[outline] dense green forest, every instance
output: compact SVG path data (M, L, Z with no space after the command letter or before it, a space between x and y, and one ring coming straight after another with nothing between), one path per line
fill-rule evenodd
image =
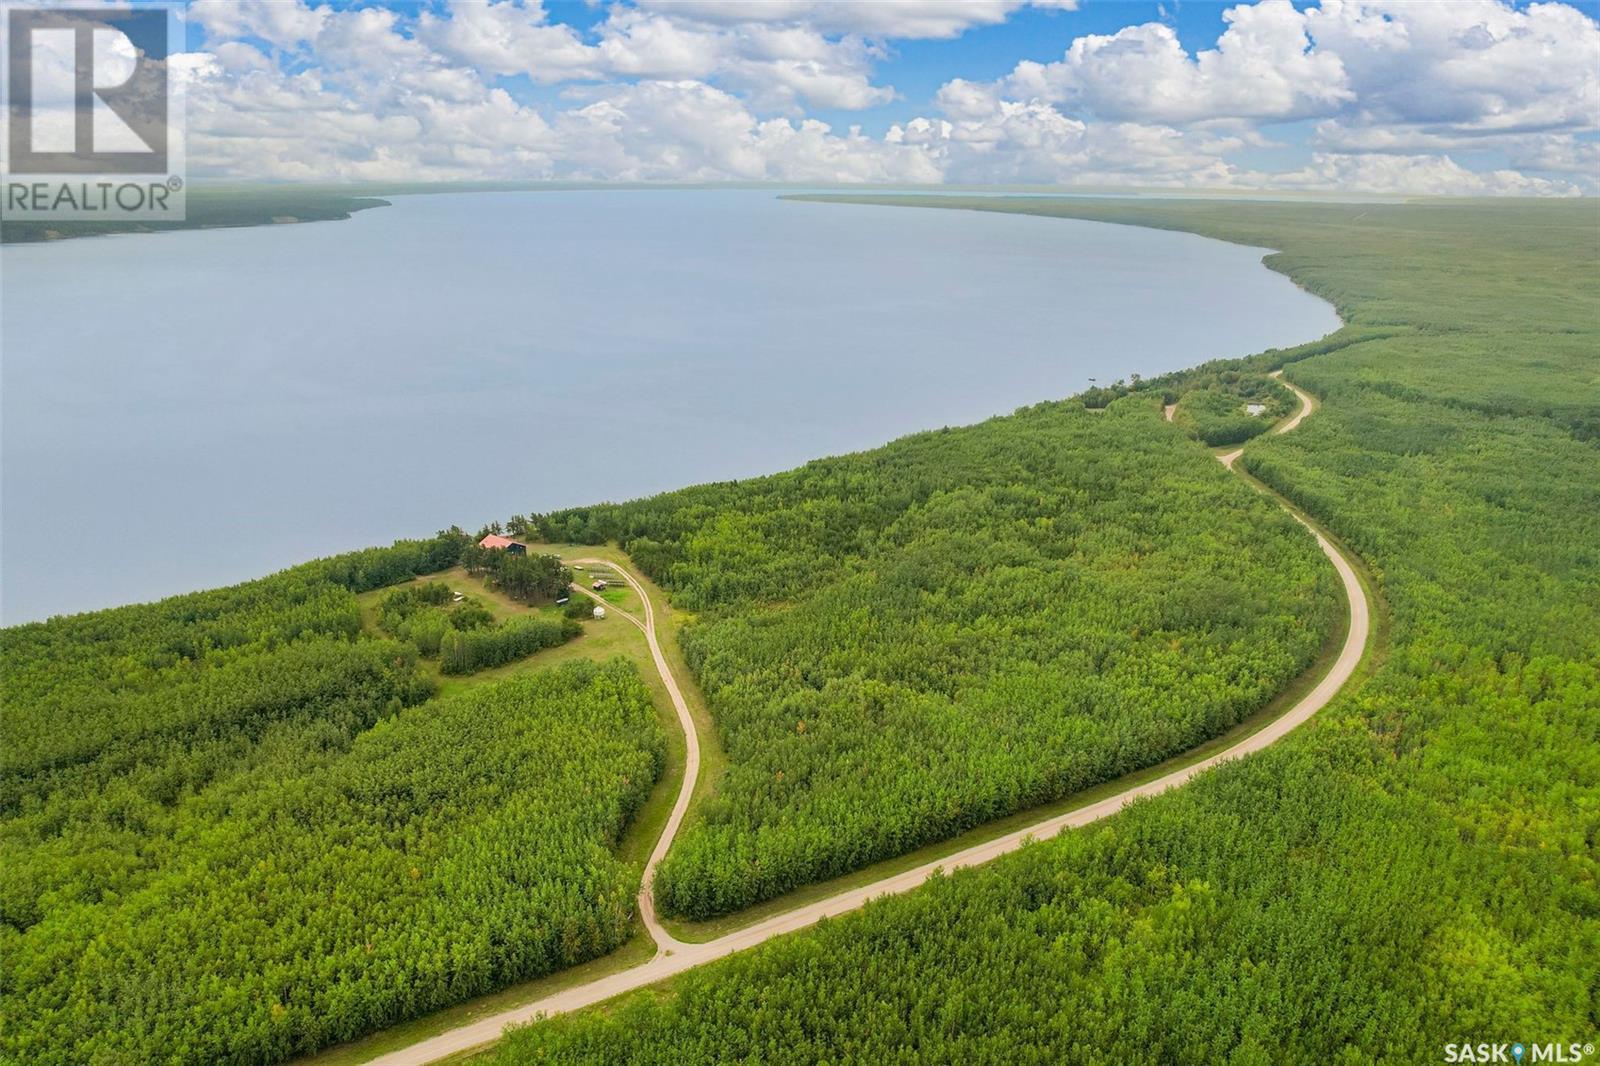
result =
M236 587L0 630L0 849L0 941L5 1009L0 1058L20 1062L272 1062L507 983L606 953L629 935L639 870L616 861L610 849L657 779L666 749L647 690L627 663L571 665L434 699L413 643L363 635L357 593L454 566L467 539L454 530L436 538L319 561ZM510 620L488 632L562 636L577 624L557 617Z
M922 205L1015 211L1169 227L1281 250L1266 261L1337 304L1349 325L1327 343L1238 361L1241 371L1289 363L1285 375L1325 402L1295 433L1250 444L1245 465L1333 528L1370 562L1390 612L1373 673L1286 741L1114 818L676 979L675 995L641 994L613 1007L524 1029L502 1044L497 1061L621 1062L1150 1061L1243 1064L1442 1061L1444 1044L1472 1040L1593 1041L1600 1022L1600 273L1600 221L1594 204L1473 203L1385 206L936 199ZM1148 385L1151 430L1161 390L1184 387L1184 373Z
M641 567L702 618L680 635L685 654L708 699L732 766L660 866L654 889L663 911L698 918L728 912L1085 788L1191 748L1260 708L1318 654L1342 609L1332 572L1309 536L1279 509L1197 451L1178 428L1151 421L1148 402L1134 397L1092 414L1079 403L1048 403L972 427L916 435L877 450L812 463L788 474L684 490L631 504L573 510L537 519L547 539L619 539Z

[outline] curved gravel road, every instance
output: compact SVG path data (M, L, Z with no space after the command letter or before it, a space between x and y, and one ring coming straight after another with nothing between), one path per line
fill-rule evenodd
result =
M1046 819L923 865L784 913L705 943L683 943L667 934L656 917L650 888L655 867L667 850L687 808L699 761L698 740L684 700L657 643L650 599L631 575L607 560L576 560L611 566L642 595L645 620L626 615L645 632L656 666L672 697L688 741L688 763L677 803L647 867L640 897L640 913L661 950L643 964L454 1029L373 1060L383 1066L417 1066L497 1040L506 1026L586 1007L763 943L771 938L810 926L822 919L858 909L873 898L913 890L935 872L975 866L1018 849L1031 840L1048 838L1115 814L1135 800L1159 794L1184 784L1218 764L1267 748L1326 706L1359 667L1371 628L1371 605L1352 565L1319 528L1284 505L1311 533L1338 573L1350 611L1348 631L1334 664L1311 691L1272 723L1217 754L1084 807ZM1314 398L1286 381L1301 402L1298 411L1273 431L1283 434L1295 428L1316 406ZM1231 470L1242 448L1217 457Z
M667 663L657 640L653 607L645 589L625 568L609 560L597 559L578 559L571 561L581 565L605 566L613 571L635 590L643 604L643 620L610 604L592 591L575 584L574 588L630 622L643 632L655 665L676 711L680 726L686 738L686 758L683 778L675 804L644 870L638 900L639 911L646 929L662 952L683 946L660 923L653 900L653 882L657 868L673 842L687 811L698 775L701 758L699 740L695 725L676 679Z

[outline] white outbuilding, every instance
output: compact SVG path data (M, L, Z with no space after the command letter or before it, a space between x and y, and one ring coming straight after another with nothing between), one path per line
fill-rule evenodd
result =
M606 615L605 607L597 606L593 610L593 617L596 619L603 619Z

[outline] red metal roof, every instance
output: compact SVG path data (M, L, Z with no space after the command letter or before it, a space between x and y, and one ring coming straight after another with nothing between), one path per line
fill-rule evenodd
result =
M488 534L479 542L481 547L489 549L504 549L518 543L510 538L499 535Z

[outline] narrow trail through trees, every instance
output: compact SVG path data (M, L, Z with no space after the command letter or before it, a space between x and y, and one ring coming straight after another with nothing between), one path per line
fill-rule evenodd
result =
M1371 632L1372 606L1354 567L1319 526L1295 511L1282 497L1253 481L1310 531L1339 575L1349 609L1349 626L1336 659L1315 687L1269 724L1214 755L1085 806L1046 819L897 874L778 915L705 943L686 943L670 937L657 918L651 893L654 872L683 822L699 767L699 742L691 716L656 639L653 608L643 586L610 560L575 560L610 566L641 595L644 619L618 611L643 630L657 668L675 706L687 740L687 763L677 802L645 869L639 900L640 914L660 950L647 962L452 1030L372 1060L383 1066L417 1066L496 1041L506 1026L586 1007L755 946L773 938L859 908L874 898L911 891L935 873L979 865L1038 840L1109 817L1139 798L1153 796L1184 784L1217 764L1267 748L1325 707L1359 668ZM1297 411L1272 431L1278 435L1292 430L1318 406L1312 396L1285 380L1301 403ZM1216 457L1232 471L1242 447Z

